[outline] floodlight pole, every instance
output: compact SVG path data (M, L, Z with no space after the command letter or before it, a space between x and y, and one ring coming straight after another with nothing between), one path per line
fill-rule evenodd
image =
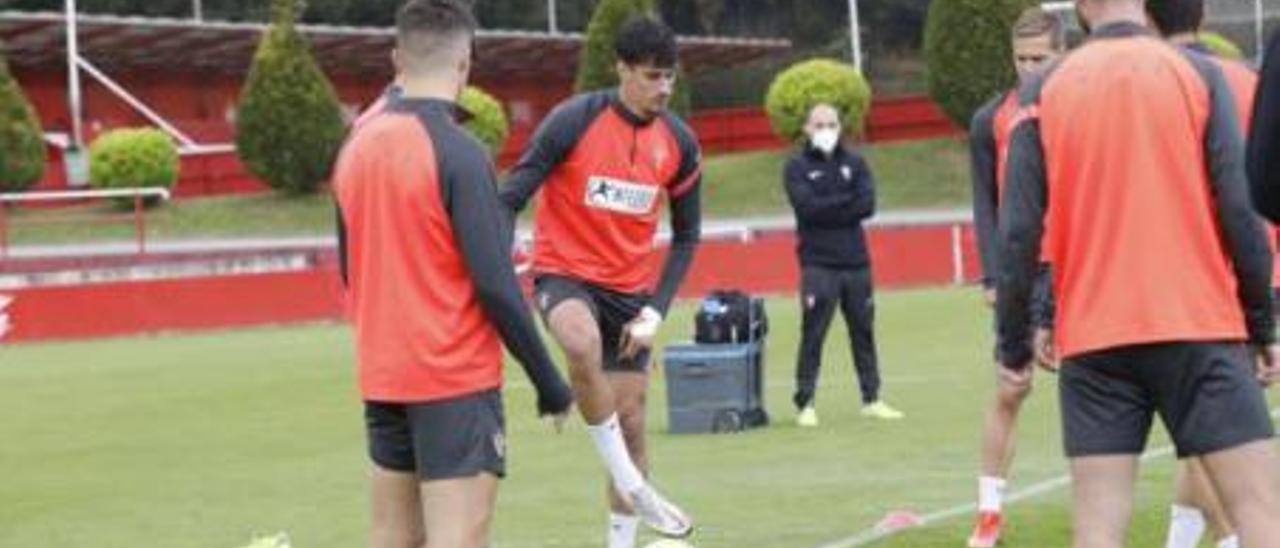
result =
M547 8L548 30L550 34L559 34L557 15L556 0L547 0Z
M193 18L197 21L203 21L202 0L192 0L192 6Z
M82 106L78 64L79 57L77 36L78 32L75 0L65 0L66 50L66 61L68 73L68 97L72 131L72 138L71 145L79 150L83 150Z
M851 39L852 60L855 68L858 72L862 73L862 52L859 27L859 14L857 0L848 0L849 8L850 35Z

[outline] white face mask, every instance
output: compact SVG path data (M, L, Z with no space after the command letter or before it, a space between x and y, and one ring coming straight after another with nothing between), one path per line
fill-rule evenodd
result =
M814 132L810 140L812 145L817 149L827 154L833 153L839 144L840 138L840 133L838 129L827 129L823 128Z

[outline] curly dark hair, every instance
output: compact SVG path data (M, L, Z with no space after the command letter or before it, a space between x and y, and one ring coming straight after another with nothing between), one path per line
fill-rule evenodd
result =
M1147 11L1152 21L1160 33L1167 36L1171 35L1199 31L1204 18L1204 0L1148 0L1146 4Z
M623 26L618 33L614 45L616 57L629 65L650 64L659 67L675 67L678 50L675 33L667 25L649 16L633 16Z

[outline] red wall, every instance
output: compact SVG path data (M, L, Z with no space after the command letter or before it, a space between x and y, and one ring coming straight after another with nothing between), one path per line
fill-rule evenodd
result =
M171 123L201 144L230 143L233 139L234 108L242 82L236 78L179 71L123 71L108 74ZM475 84L494 93L506 104L511 124L511 135L498 157L499 166L508 167L515 162L538 122L557 102L571 93L571 82L514 80L510 81L481 81ZM758 106L698 112L689 120L707 152L719 152L781 148L787 144L773 135L766 115ZM865 138L869 141L917 139L958 133L930 100L923 97L876 99L869 114ZM249 175L234 154L183 157L176 193L179 197L211 195L265 190L260 181ZM21 67L14 72L34 105L47 131L70 133L64 70L55 67L36 70ZM86 76L82 81L84 90L85 138L90 141L101 131L117 127L147 125L147 120L104 87ZM360 110L375 98L386 83L341 76L332 79L349 117ZM66 187L59 151L50 147L49 169L39 187L49 189Z
M15 298L8 310L14 323L9 340L76 339L155 332L283 323L340 318L340 289L332 271L317 271L193 278L155 281L125 282L23 289L12 293Z
M89 338L181 330L196 330L336 319L342 317L341 291L333 264L324 262L324 266L293 272L29 288L10 292L16 297L9 309L13 322L12 341ZM747 242L726 239L706 241L700 248L688 278L681 291L683 297L698 297L713 288L738 288L760 294L787 294L796 291L798 280L794 235L789 231L766 232ZM870 235L876 283L883 289L953 283L952 228L947 225L872 228ZM973 265L965 269L966 280L977 276Z

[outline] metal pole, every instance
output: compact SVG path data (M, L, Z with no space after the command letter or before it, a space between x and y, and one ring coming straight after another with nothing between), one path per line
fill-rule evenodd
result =
M0 203L0 258L7 258L8 254L8 221L6 209L9 207L9 203Z
M859 27L859 14L857 0L849 0L849 15L852 56L854 66L858 72L862 73L862 56Z
M78 31L75 0L65 0L66 49L66 57L68 73L68 98L72 129L72 146L78 150L83 150L82 106L78 64L79 57L77 35Z
M548 30L550 34L559 34L556 4L556 0L547 0Z
M201 0L192 0L193 14L193 18L197 21L203 21L203 15L202 4Z
M134 221L136 237L136 248L139 255L145 254L146 250L146 233L143 214L144 206L143 198L141 194L134 195Z
M1255 60L1258 66L1261 66L1266 45L1264 43L1264 13L1262 0L1255 0L1255 41L1256 45L1255 56Z
M197 143L150 108L143 102L127 92L121 85L113 80L87 60L78 57L78 66L102 85L107 88L153 123L182 143L183 147L190 148L197 147Z

